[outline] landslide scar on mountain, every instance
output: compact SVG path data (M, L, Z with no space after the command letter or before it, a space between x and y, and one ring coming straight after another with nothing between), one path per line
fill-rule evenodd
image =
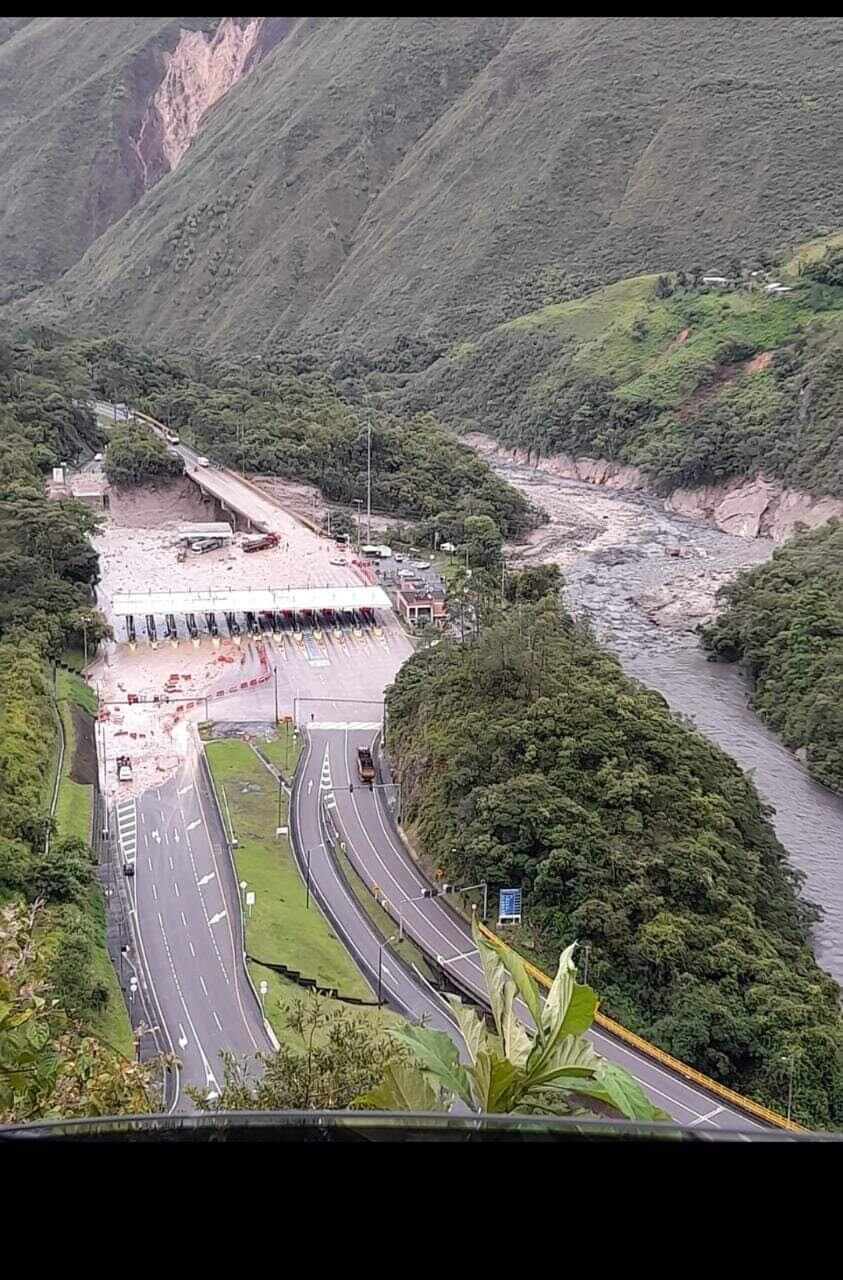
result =
M149 50L134 69L135 120L128 127L128 143L133 154L138 178L138 198L178 165L199 129L206 112L259 63L269 51L289 34L297 20L292 18L224 18L213 33L182 29L173 50L156 53L151 59Z

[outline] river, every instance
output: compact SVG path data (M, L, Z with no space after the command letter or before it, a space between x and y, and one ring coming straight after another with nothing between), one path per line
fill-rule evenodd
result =
M766 560L775 545L766 539L745 540L671 513L655 496L585 484L514 462L484 446L481 451L498 473L550 514L550 522L508 553L513 562L557 561L564 570L566 603L574 615L588 615L599 638L616 653L627 672L664 694L673 710L688 718L750 773L762 798L773 807L775 828L795 867L805 873L804 896L822 907L824 915L813 933L818 961L843 984L843 801L811 781L801 763L767 729L749 706L746 687L736 668L708 662L700 650L694 628L712 612L716 589L739 569Z

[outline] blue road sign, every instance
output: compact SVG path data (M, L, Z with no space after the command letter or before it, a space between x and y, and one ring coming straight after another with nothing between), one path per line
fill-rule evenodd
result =
M521 920L522 891L518 889L506 889L499 892L499 920Z

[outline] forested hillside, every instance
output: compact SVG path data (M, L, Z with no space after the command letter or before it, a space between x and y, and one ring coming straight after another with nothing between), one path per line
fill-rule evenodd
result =
M467 515L491 516L505 536L516 536L542 519L519 493L495 476L490 467L429 415L400 416L374 410L369 401L344 397L326 361L313 352L288 353L265 359L165 359L140 352L115 339L74 345L76 357L89 363L101 394L129 401L179 430L187 441L214 460L253 473L285 476L316 483L329 500L347 503L366 495L367 427L372 424L372 508L413 521L441 515L451 531ZM120 454L126 464L119 475L131 474L136 452L144 445L121 432L109 447L109 466Z
M360 345L430 330L463 337L619 277L695 264L716 272L732 255L782 251L790 244L843 224L838 96L841 19L832 17L588 17L537 18L35 19L0 46L2 156L11 184L0 248L8 292L53 277L90 247L53 289L49 305L61 312L168 344L183 342L186 315L194 342L240 350L296 333L333 333ZM196 121L205 81L217 73L198 45L163 103L157 95L178 28L222 22L263 24L254 38L263 60ZM156 131L167 135L175 120L191 122L190 143L171 173L157 167Z
M398 390L397 401L412 412L428 407L456 427L490 432L506 443L544 455L559 453L603 458L639 465L662 492L762 472L798 489L843 496L843 447L839 427L843 414L843 235L807 245L791 260L774 269L764 255L730 265L730 286L704 285L698 266L674 273L628 279L568 302L552 305L498 327L474 341L461 343ZM787 294L767 294L768 282L786 282Z
M90 510L77 502L49 502L44 491L48 467L98 447L102 436L90 412L75 401L90 397L89 368L65 351L48 350L33 344L0 342L0 943L3 955L0 982L0 1119L26 1120L56 1109L66 1115L144 1105L144 1072L128 1063L100 1034L108 1003L120 999L104 948L102 898L94 877L88 838L53 829L49 808L59 755L54 683L55 665L80 638L83 616L91 639L100 637L105 626L92 607L91 588L98 575L97 557L87 538L94 524Z
M843 702L841 684L843 669L843 527L835 521L793 540L774 553L772 561L742 575L721 592L722 614L703 633L703 643L716 660L739 662L750 682L753 705L790 748L804 752L807 766L817 780L843 794Z
M811 913L796 897L796 880L751 782L726 755L670 715L660 697L623 676L619 665L547 599L511 609L468 648L445 644L418 654L402 669L388 696L391 752L404 788L405 816L428 857L458 884L488 880L491 891L514 885L524 887L525 940L545 963L572 939L589 948L589 975L602 994L605 1011L689 1063L780 1111L785 1107L789 1055L797 1064L796 1117L810 1126L843 1125L843 1038L837 985L815 964L807 937Z

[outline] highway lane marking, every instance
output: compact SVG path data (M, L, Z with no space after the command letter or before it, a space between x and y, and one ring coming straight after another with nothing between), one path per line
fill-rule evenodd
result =
M191 941L188 941L188 947L190 951L192 957L195 958L196 953L193 945Z
M193 790L193 784L191 784L186 787L178 789L178 795L181 796L187 794Z
M180 915L183 927L187 928L187 921L183 910Z
M173 883L173 887L176 897L180 897L180 894L178 882L174 880Z
M205 996L208 997L208 993L204 978L199 974L199 981Z
M694 1107L687 1105L674 1095L666 1094L640 1075L642 1063L652 1072L665 1077L675 1087L678 1083L695 1101L699 1099L695 1090L682 1082L675 1081L673 1077L650 1061L642 1058L599 1032L594 1032L593 1037L610 1046L614 1054L621 1054L631 1059L637 1066L636 1076L645 1088L670 1102L673 1106L701 1119L703 1114ZM356 794L348 793L360 828L384 872L396 889L405 895L406 890L390 867L386 864L372 841L359 810ZM402 867L410 873L414 886L427 887L426 882L420 880L398 849L384 823L377 797L375 797L375 811L384 834L392 851L398 855ZM418 903L407 902L407 907L412 906L428 926L442 939L452 945L436 924ZM482 970L479 960L473 958L474 949L465 957L468 963L482 978ZM350 786L351 778L348 760L347 734L344 761L347 780ZM353 851L353 843L348 839L349 852ZM456 925L457 930L467 939L467 935ZM455 924L447 917L449 925Z
M381 940L367 916L363 913L359 903L352 895L347 884L338 874L331 861L327 859L326 866L340 895L357 920L363 931L375 948L380 948ZM299 830L302 830L301 813L301 791L299 787L296 794L296 808ZM445 1018L461 1037L459 1025L453 1013L447 1010L446 1005ZM302 770L306 770L313 748L313 741L309 737ZM402 1008L407 1007L399 989L391 989L391 994ZM444 1016L437 1002L428 1000L428 1007L432 1007L437 1015ZM348 947L361 955L361 949L350 942ZM389 983L386 990L390 992Z
M186 1018L197 1045L202 1061L206 1076L206 1087L214 1086L218 1090L218 1084L193 1022L183 994L176 969L174 965L161 913L159 911L158 916L159 927L175 987ZM183 1028L180 1023L180 1031L187 1041Z
M673 1107L677 1107L701 1120L702 1115L696 1108L688 1105L672 1094L667 1094L641 1076L641 1064L645 1062L647 1067L665 1077L673 1084L679 1083L696 1100L695 1091L682 1082L674 1082L673 1077L659 1068L598 1031L592 1031L592 1040L611 1046L613 1054L621 1054L631 1059L636 1065L637 1071L633 1073L646 1090L666 1100ZM352 794L351 799L355 809L360 827L372 848L378 861L396 888L404 892L405 886L401 885L390 868L386 866L370 838L357 806L356 797ZM391 848L399 857L403 866L412 871L398 849L384 823L376 797L375 809L382 829ZM406 903L414 908L428 926L445 941L445 936L419 903ZM467 961L470 967L482 978L482 970L479 959L475 959L476 947L462 957L454 957L460 961ZM462 932L457 924L458 930L467 941L469 936ZM348 773L348 761L346 752L346 769ZM418 880L422 887L427 887L425 883ZM425 904L436 900L425 900ZM449 924L454 923L447 916ZM350 851L352 846L349 840Z
M222 1031L222 1025L216 1012L217 1011L212 1011L212 1015L214 1019L219 1030Z
M381 727L380 722L357 722L335 721L333 722L317 722L309 724L309 728L313 730L334 731L346 731L350 730L357 731L378 731Z
M209 933L225 982L230 985L230 979L211 924L205 898L200 887L199 892L199 898L203 913ZM199 880L192 845L188 836L187 839L188 850L195 882L198 886ZM214 856L212 843L210 839L210 834L207 832L212 859ZM232 955L236 955L234 951L232 939Z
M171 856L168 857L169 866L170 870L174 870L174 865L173 860Z
M724 1109L722 1105L716 1107L706 1114L699 1116L691 1123L689 1127L695 1127L708 1121L712 1121L714 1117L722 1113Z
M158 899L157 887L154 882L152 885L152 891L154 899L156 902Z

